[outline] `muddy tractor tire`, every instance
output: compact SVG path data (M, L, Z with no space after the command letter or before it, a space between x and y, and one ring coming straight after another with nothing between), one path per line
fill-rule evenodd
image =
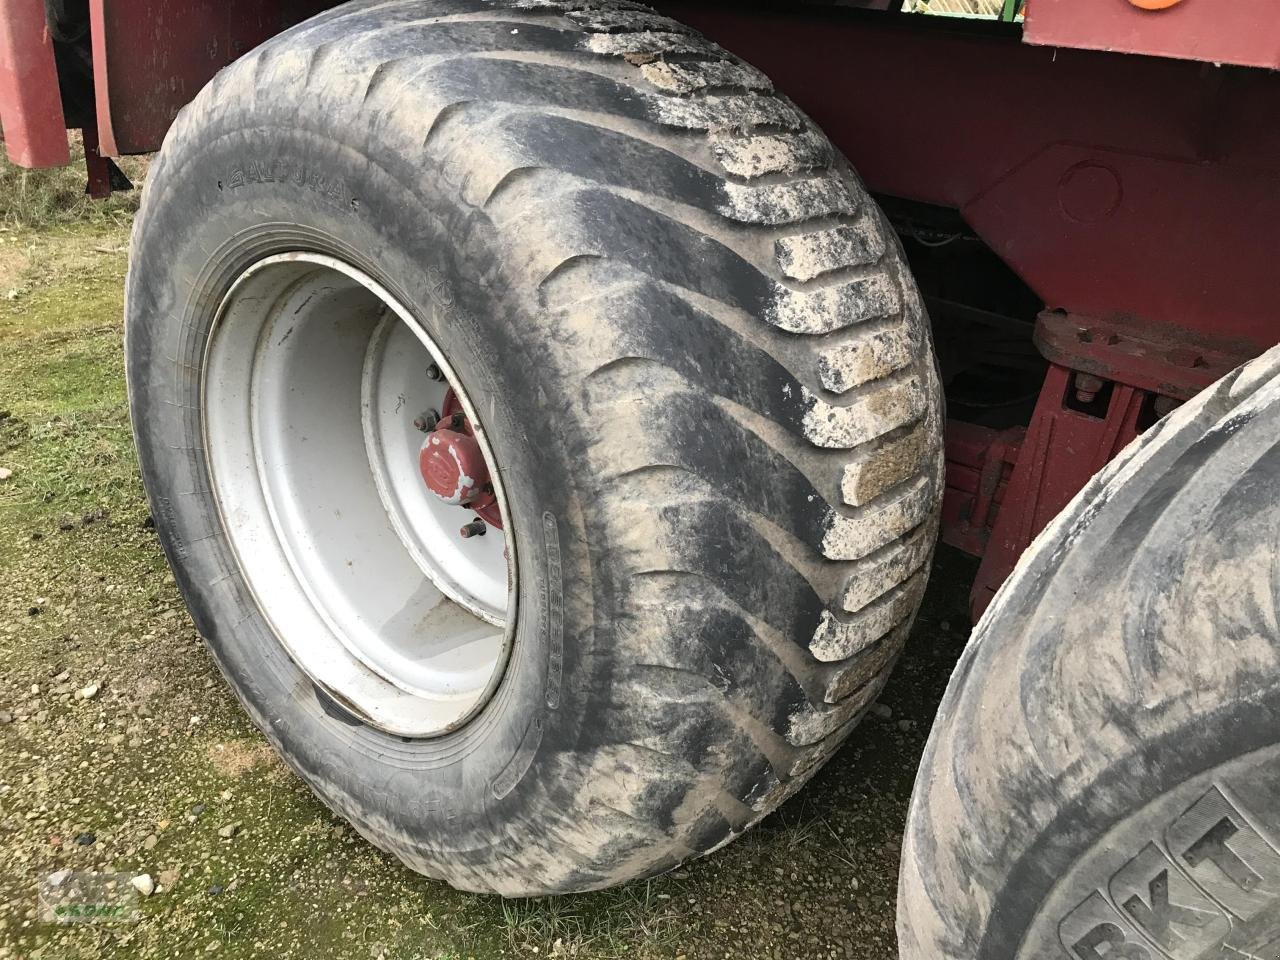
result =
M406 0L338 7L286 32L222 71L178 117L152 169L134 236L127 292L127 363L133 421L157 529L198 628L250 717L327 805L412 868L469 890L534 895L598 888L659 872L724 844L776 807L830 755L881 689L922 593L941 494L940 394L921 302L885 219L827 139L758 72L679 24L631 4Z
M1155 425L1089 484L1032 546L979 624L944 697L917 780L903 853L898 920L902 960L1067 960L1277 957L1280 953L1280 622L1276 560L1280 534L1280 347L1235 371Z

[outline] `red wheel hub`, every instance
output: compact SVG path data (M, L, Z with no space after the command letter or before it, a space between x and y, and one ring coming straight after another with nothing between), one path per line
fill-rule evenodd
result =
M488 524L502 530L502 519L485 459L471 425L453 391L449 389L446 394L441 419L427 434L419 452L419 467L427 487L443 501L471 509Z

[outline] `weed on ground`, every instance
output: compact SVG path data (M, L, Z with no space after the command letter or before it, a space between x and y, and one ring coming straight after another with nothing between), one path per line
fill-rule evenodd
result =
M90 223L127 225L138 204L139 190L115 192L108 200L96 201L87 196L83 142L77 132L69 137L71 163L65 166L40 170L26 170L0 159L0 226L41 228L56 224L77 224ZM123 172L136 184L144 180L148 162L146 158L123 158L117 161Z

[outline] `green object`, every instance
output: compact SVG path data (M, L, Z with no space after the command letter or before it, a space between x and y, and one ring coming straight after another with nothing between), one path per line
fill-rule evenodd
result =
M1013 22L1021 11L1023 4L1023 0L1003 0L1000 18L1001 22Z

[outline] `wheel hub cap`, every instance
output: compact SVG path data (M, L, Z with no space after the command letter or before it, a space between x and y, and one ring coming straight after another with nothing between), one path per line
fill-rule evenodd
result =
M428 489L443 502L473 510L486 524L502 529L503 523L488 466L470 422L450 387L443 403L445 413L429 430L419 452L419 468ZM478 528L469 524L460 531L465 538L484 529L483 524Z
M448 429L436 429L430 433L420 449L419 460L420 468L427 486L435 495L447 503L471 506L488 480L488 472L476 441L469 435Z

